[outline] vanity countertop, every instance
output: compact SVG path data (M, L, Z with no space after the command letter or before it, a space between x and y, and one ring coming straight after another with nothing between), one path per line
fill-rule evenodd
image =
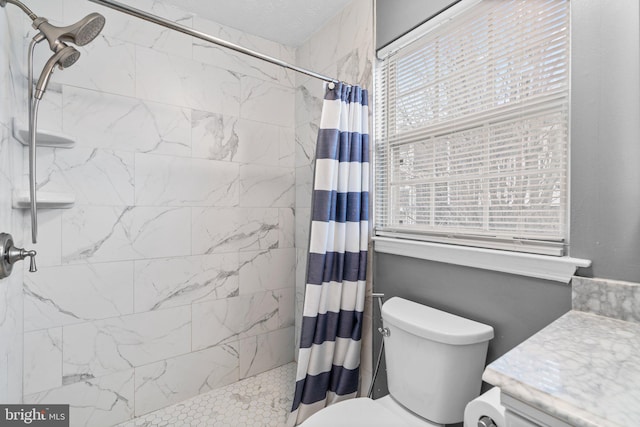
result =
M488 366L482 376L485 381L501 388L502 392L573 426L581 427L640 426L640 323L629 322L578 311L572 310Z

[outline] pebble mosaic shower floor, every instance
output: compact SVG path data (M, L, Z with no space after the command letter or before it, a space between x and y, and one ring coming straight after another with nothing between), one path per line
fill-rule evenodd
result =
M291 406L293 394L296 369L296 363L288 364L227 386L214 390L121 424L117 427L180 427L184 426L195 427L213 426L218 427L279 427L284 425Z

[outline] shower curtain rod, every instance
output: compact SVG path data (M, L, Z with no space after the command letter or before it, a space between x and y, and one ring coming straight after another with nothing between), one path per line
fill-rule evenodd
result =
M276 58L243 47L227 41L176 23L166 19L112 0L88 0L90 1L130 15L197 38L225 47L250 56L318 79L331 83L339 83L339 80L323 75L307 69L296 66Z

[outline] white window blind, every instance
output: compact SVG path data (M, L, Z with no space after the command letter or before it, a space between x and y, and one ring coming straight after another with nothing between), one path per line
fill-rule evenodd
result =
M562 0L483 0L393 53L378 63L376 87L376 180L375 225L377 235L402 237L529 252L562 255L567 232L569 67L569 2Z

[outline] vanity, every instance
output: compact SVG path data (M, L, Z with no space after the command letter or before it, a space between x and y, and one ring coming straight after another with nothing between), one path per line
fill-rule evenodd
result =
M488 366L484 371L483 380L501 389L501 403L506 409L505 419L507 427L629 427L640 426L640 284L574 277L572 310Z

